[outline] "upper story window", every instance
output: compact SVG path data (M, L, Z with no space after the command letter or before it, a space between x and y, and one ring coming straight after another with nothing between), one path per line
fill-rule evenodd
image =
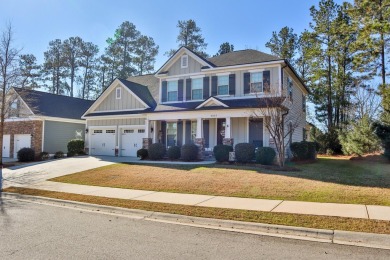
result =
M19 117L19 104L18 100L14 100L10 105L9 112L9 117L12 118Z
M269 92L270 90L270 71L268 70L266 71L256 72L252 72L250 75L250 83L251 93L265 92Z
M218 76L218 81L217 94L220 95L229 95L229 77L228 75L224 75L222 76Z
M121 88L116 88L116 99L121 99Z
M192 89L192 100L199 100L203 99L203 78L196 78L192 79L191 87Z
M167 101L177 101L178 99L178 81L168 81L167 84Z
M303 112L306 112L306 97L303 93L302 95L302 108Z
M288 88L287 88L289 99L292 103L293 99L293 82L291 78L289 76L288 81Z
M185 55L181 56L181 68L187 68L188 66L188 55Z

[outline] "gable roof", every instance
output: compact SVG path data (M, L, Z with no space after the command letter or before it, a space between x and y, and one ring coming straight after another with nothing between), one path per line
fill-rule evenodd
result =
M249 49L245 50L234 51L206 59L217 67L240 65L256 63L284 60L276 56L255 50Z
M155 107L156 103L147 86L131 81L130 81L123 79L118 78L119 81L129 89L136 95L144 102L150 107Z
M60 95L39 91L14 87L13 88L16 92L23 100L32 111L36 115L52 117L64 118L69 119L77 119L81 120L81 117L86 110L92 105L94 101Z

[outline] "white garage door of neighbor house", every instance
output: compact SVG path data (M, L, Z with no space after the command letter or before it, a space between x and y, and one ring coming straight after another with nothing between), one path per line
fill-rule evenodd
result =
M10 135L3 135L3 151L2 156L6 158L10 157Z
M115 154L115 150L116 130L114 129L94 129L91 135L91 154L94 155L103 155L114 156Z
M31 135L29 134L16 134L18 135L14 135L14 158L17 158L17 153L20 149L25 148L31 148Z
M137 150L141 149L142 147L142 138L144 137L145 133L145 129L122 129L121 132L121 156L136 156Z

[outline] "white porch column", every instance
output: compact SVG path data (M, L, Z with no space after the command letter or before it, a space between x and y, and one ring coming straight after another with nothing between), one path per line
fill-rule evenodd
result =
M202 133L202 129L203 127L202 122L202 118L197 118L197 123L196 134L196 138L203 138Z
M226 117L226 121L225 132L225 138L231 138L231 119L230 117Z
M158 132L157 127L157 122L155 119L153 122L153 136L152 134L153 138L153 143L156 143L157 141L157 136Z
M147 119L145 119L145 134L144 138L149 138L150 126L150 121Z

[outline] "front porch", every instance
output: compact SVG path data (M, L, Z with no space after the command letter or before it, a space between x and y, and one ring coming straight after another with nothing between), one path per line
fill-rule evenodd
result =
M221 144L234 146L239 143L250 143L257 147L269 146L269 135L266 129L263 125L263 118L241 117L189 117L181 116L183 118L162 120L152 120L146 119L145 124L145 136L143 146L145 149L152 143L162 143L168 148L172 146L181 146L184 144L196 144L202 152L202 156L212 154L213 148L217 145Z

